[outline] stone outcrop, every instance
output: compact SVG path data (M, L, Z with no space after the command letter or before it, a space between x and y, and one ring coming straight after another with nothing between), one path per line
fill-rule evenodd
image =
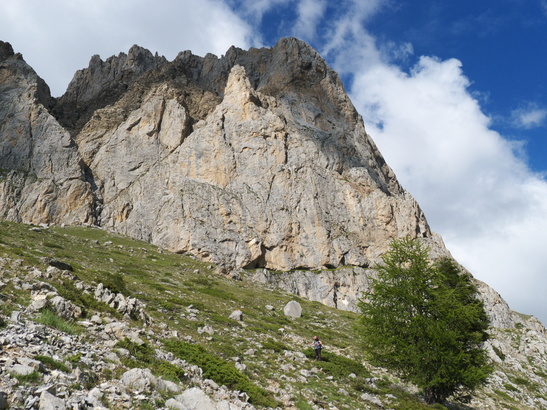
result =
M85 179L85 166L70 135L55 119L48 110L51 100L48 87L24 61L20 54L13 54L10 46L2 42L0 59L0 218L37 224L43 223L54 224L68 223L73 224L92 223L95 210L95 205L90 186Z
M177 252L189 252L218 264L234 267L262 266L282 270L349 265L366 266L385 250L390 239L403 236L430 237L429 227L418 205L400 186L364 129L362 121L346 95L337 76L311 48L293 39L286 39L270 50L231 50L221 60L210 55L201 60L184 52L172 63L150 73L114 104L96 112L75 138L82 159L92 172L102 207L96 223L109 229L152 242ZM164 81L167 69L176 71L178 82ZM141 99L137 108L132 106L137 88ZM190 90L191 100L180 93L183 85ZM140 82L157 81L143 89ZM70 89L78 89L76 77ZM89 72L97 63L92 61Z

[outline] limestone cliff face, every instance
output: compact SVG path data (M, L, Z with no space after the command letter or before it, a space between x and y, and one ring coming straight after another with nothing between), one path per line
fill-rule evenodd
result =
M75 144L70 135L55 119L48 111L47 106L51 104L49 88L23 60L20 54L14 54L10 44L0 42L0 218L35 223L68 223L72 224L91 223L95 212L95 206L89 183L85 182L85 164L81 161Z
M350 265L366 266L384 251L391 238L405 236L430 237L431 233L420 209L412 197L402 189L365 131L362 121L349 100L337 76L311 48L295 39L286 39L270 50L231 50L221 59L211 56L201 59L184 52L173 62L157 69L133 84L117 102L95 112L91 118L74 137L84 161L91 171L102 203L97 223L109 229L153 242L176 252L190 252L213 262L231 267L265 267L282 270ZM102 91L89 92L89 72L78 72L69 89L71 100L92 99ZM94 58L88 71L96 71ZM81 96L73 93L80 89L85 90ZM85 86L79 87L79 77Z
M296 39L282 39L274 48L244 50L232 48L221 58L209 54L202 58L182 51L172 63L139 47L103 61L95 55L86 69L77 72L63 97L53 100L46 85L9 45L0 41L0 218L26 223L69 224L92 224L150 242L176 252L188 252L230 269L242 267L289 271L280 281L286 289L329 305L352 310L359 296L368 290L370 273L366 268L378 261L391 239L408 236L426 241L435 255L448 255L441 239L431 232L418 203L403 189L366 132L362 120L343 89L340 79L313 49ZM492 302L492 316L502 326L512 326L508 307ZM320 274L293 270L335 268L353 266L347 270L325 271ZM259 269L256 280L272 282L273 275Z

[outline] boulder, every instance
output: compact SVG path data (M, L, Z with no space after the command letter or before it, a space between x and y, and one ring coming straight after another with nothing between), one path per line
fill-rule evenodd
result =
M243 312L240 310L235 310L230 314L229 319L239 321L243 321Z
M284 308L284 314L287 316L294 318L300 318L302 314L302 308L300 304L296 301L289 301Z
M122 384L134 390L141 391L147 391L152 387L156 386L158 379L153 375L149 369L133 368L123 374L120 380Z
M8 396L6 392L2 391L0 391L0 410L5 410L9 408Z
M217 410L217 403L198 387L195 387L188 389L181 394L175 397L173 401L166 403L169 407L174 409L195 410L209 409L213 410Z
M80 307L69 301L60 296L55 296L50 302L51 305L60 317L69 320L81 317L82 311Z
M7 368L8 373L19 376L27 376L31 374L37 370L33 367L28 365L22 364L15 364Z
M66 405L64 400L53 395L47 391L43 391L40 396L39 406L39 410L66 410Z

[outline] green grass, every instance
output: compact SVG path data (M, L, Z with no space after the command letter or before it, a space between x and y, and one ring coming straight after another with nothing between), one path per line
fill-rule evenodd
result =
M49 356L41 355L35 355L33 359L38 360L41 362L48 368L54 370L58 370L63 372L68 373L70 372L70 368L68 366L61 362L56 360Z
M363 378L370 377L370 372L360 363L354 360L322 350L322 361L316 362L316 365L321 368L330 375L342 378L346 378L352 374L358 377ZM315 353L312 348L308 348L303 352L308 359L315 359Z
M64 332L68 334L75 335L79 334L83 332L84 328L70 321L68 321L62 318L54 312L48 309L43 309L40 313L36 318L36 322L37 322Z
M211 379L220 385L225 385L231 389L245 391L249 396L250 402L258 406L273 407L277 407L277 403L268 392L250 381L248 377L235 368L233 364L207 351L202 346L177 340L168 340L164 342L166 348L178 357L191 363L197 365L203 369L203 377Z
M288 346L283 343L278 341L271 338L261 343L262 344L263 348L272 350L277 353L281 353L281 352L290 350Z
M35 383L39 382L42 378L42 375L37 371L32 371L34 372L24 375L14 374L10 375L15 378L22 384Z

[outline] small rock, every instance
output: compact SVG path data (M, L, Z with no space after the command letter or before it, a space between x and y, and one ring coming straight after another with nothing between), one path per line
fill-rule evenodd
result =
M204 393L201 389L197 387L192 388L188 389L180 395L175 397L175 406L171 404L167 405L171 408L178 409L216 409L217 407L215 401ZM181 404L185 407L175 407L178 404L176 402Z
M7 369L10 374L21 376L26 376L31 374L36 370L32 367L27 365L21 364L15 364Z
M215 332L211 325L207 324L203 326L198 328L198 333L201 334L206 333L210 335L214 335Z
M47 307L48 303L47 295L43 294L39 294L35 296L34 296L32 301L28 308L30 311L37 312Z
M41 395L41 393L46 392L51 393L49 394L55 395L56 393L56 389L54 385L48 384L50 385L45 385L38 388L34 393L36 395Z
M41 362L37 360L24 357L20 357L19 359L18 357L18 362L23 365L28 366L32 368L37 371L45 371L45 367L42 362Z
M52 267L54 267L61 270L73 271L73 268L70 264L63 262L57 260L52 258L44 257L45 258L41 258L41 262Z
M21 320L21 312L19 311L13 311L10 316L10 321L15 322L20 322Z
M9 408L8 398L7 394L3 391L0 391L0 410L4 410Z
M149 388L157 385L157 378L153 375L149 369L145 369L133 368L124 373L120 379L122 384L137 391L141 391L148 390Z
M368 393L365 393L361 395L361 399L368 402L376 405L380 407L383 407L383 404L381 400L377 397Z
M243 319L243 312L240 310L235 310L230 314L229 319L235 320L238 321L242 321Z
M66 406L64 400L61 399L53 395L47 391L43 391L40 396L39 407L40 410L65 410Z

